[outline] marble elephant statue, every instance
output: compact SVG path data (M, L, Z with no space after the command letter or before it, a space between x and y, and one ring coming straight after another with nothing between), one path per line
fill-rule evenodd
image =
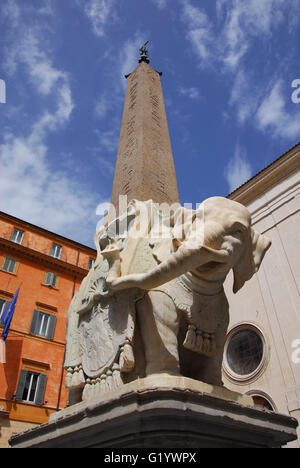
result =
M174 375L182 375L217 385L222 385L221 372L223 353L229 319L229 309L223 286L227 274L232 268L234 277L233 290L235 294L258 269L265 254L271 243L269 239L257 233L251 226L251 219L248 210L240 204L222 197L213 197L204 201L197 211L184 216L185 209L181 208L175 214L173 222L173 236L153 244L153 254L158 262L157 266L146 272L108 279L109 286L114 291L132 288L138 288L147 292L136 304L145 356L145 375L163 372ZM173 245L170 250L170 239Z
M223 353L229 319L229 306L222 286L229 271L233 271L233 290L236 294L258 269L271 241L251 228L251 216L243 205L222 197L213 197L203 201L195 211L180 206L167 215L158 210L152 201L143 202L132 201L126 216L118 220L116 233L116 222L104 227L96 236L98 255L94 268L85 279L69 309L66 358L65 366L68 370L69 388L84 387L84 399L90 398L99 391L104 391L139 377L160 373L185 376L216 385L222 385L221 372ZM122 227L124 219L126 227Z

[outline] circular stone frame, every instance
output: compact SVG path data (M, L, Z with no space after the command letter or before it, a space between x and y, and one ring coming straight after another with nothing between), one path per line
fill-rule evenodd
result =
M229 331L226 340L223 357L223 370L227 378L235 383L241 384L245 384L255 380L263 373L268 363L269 359L269 347L267 341L263 332L260 327L255 324L248 322L244 322L234 325ZM263 352L261 360L258 366L253 371L248 374L242 375L237 373L232 370L227 360L227 353L229 344L232 337L238 332L244 330L249 330L255 332L259 336L262 341L263 347Z

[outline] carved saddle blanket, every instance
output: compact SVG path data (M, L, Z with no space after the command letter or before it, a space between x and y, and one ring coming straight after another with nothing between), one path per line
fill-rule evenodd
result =
M215 335L217 327L221 324L224 310L228 310L228 303L223 288L218 292L212 295L206 295L195 290L181 277L155 289L163 292L170 296L178 309L184 313L188 322L188 328L183 345L186 348L209 357L215 356L216 351L216 344Z

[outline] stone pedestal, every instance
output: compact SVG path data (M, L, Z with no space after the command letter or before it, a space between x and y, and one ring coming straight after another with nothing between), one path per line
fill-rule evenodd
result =
M10 440L11 447L19 448L173 448L280 447L297 438L296 432L297 422L294 418L254 408L251 397L239 394L220 387L216 387L187 378L169 376L160 374L143 379L139 379L120 388L86 402L79 403L51 415L49 422L40 426L14 436Z

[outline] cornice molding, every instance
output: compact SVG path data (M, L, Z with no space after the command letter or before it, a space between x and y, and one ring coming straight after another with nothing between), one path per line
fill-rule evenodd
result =
M88 270L64 261L45 254L30 248L1 237L0 238L0 246L4 251L6 253L10 254L19 258L23 258L27 259L32 260L45 266L50 267L54 270L79 278L83 278L88 274Z
M261 195L269 190L280 182L299 170L300 164L300 145L297 145L253 177L227 196L228 198L241 203L247 205Z
M64 244L78 249L79 247L83 251L89 254L96 254L97 252L96 250L86 245L80 243L71 239L65 237L59 234L53 232L46 229L33 224L29 222L15 217L7 213L0 211L0 219L6 220L23 228L23 229L38 233L39 234L43 234L49 239L55 241L59 241L58 240Z

